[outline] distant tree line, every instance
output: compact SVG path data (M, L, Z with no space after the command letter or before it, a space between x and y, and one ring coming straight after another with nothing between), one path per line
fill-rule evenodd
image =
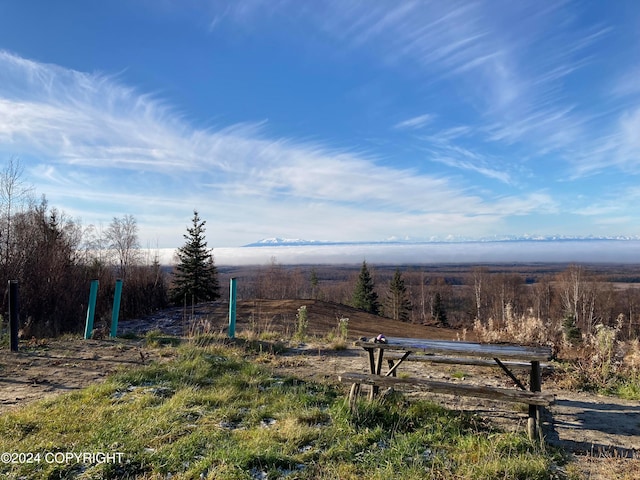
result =
M282 266L273 257L268 265L224 270L223 275L238 277L238 296L243 299L263 298L267 299L310 298L347 305L400 321L432 325L472 328L476 320L484 324L490 322L497 327L515 318L536 317L557 329L558 335L570 328L585 333L592 333L598 324L610 326L618 325L629 338L636 338L640 330L640 285L629 283L622 287L606 275L595 273L580 265L555 266L553 271L538 273L532 278L508 268L497 266L458 267L453 274L443 275L437 267L373 267L364 262L359 269L346 266ZM637 281L637 272L631 281Z

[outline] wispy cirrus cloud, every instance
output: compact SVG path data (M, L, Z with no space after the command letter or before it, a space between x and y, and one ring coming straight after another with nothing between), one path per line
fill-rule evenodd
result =
M638 82L638 78L640 78L640 65L636 65L631 67L628 71L624 72L617 78L612 81L611 92L614 96L619 97L635 96L640 94L640 82Z
M430 123L435 119L435 115L427 113L406 119L395 124L393 128L400 129L419 129Z
M440 163L456 169L470 172L474 172L488 178L494 179L506 184L511 184L512 182L511 176L507 172L490 167L483 159L478 159L477 156L470 157L464 154L455 158L451 156L444 156L438 153L433 153L430 157L432 161Z
M504 164L499 157L486 153L481 149L464 145L473 145L472 139L477 137L480 132L476 129L468 126L459 126L433 132L433 134L420 137L425 145L424 150L431 161L441 164L456 170L478 174L486 178L498 181L506 185L512 185L516 183L517 176L512 173L517 172L516 168Z
M594 53L594 48L622 38L620 28L592 18L591 5L569 0L548 3L483 0L475 2L371 2L358 0L321 1L312 5L289 1L271 2L250 2L241 8L232 5L229 18L255 19L300 18L338 42L354 55L373 58L391 68L414 67L423 72L424 82L436 89L452 84L465 95L456 98L456 107L477 132L484 133L476 139L487 146L509 147L517 145L530 152L525 158L554 156L563 162L573 176L599 171L606 162L597 155L576 154L586 145L607 144L606 152L614 152L616 166L627 169L634 166L635 146L626 131L634 126L633 107L616 105L620 97L636 95L638 64L631 62L627 71L617 72L618 78L603 85L573 83L580 73L589 69L595 70L590 76L596 82L606 68L607 59ZM420 115L394 124L397 129L419 129L433 118ZM467 170L471 167L481 173L483 166L459 160L449 164ZM577 92L588 88L593 101L586 103ZM516 162L514 158L495 158L504 165ZM428 114L444 118L437 110Z
M6 82L0 84L0 147L30 159L28 167L40 190L81 217L105 221L134 207L151 219L158 217L151 211L161 205L166 223L184 220L185 210L196 207L208 210L222 223L238 228L237 236L290 228L291 224L305 225L315 238L358 239L377 231L381 239L398 233L415 238L424 238L426 225L431 228L430 235L456 233L476 224L480 233L505 216L503 201L467 191L445 176L420 173L416 170L380 165L375 158L345 149L337 150L322 144L269 136L265 125L258 122L215 128L198 128L160 99L127 87L116 77L84 73L27 60L4 51L0 55L0 69ZM140 223L153 231L164 230L141 219ZM520 203L523 214L529 210L529 200ZM96 217L96 208L104 212Z
M635 107L626 109L615 116L615 121L608 125L594 138L585 138L581 148L577 149L570 161L573 167L573 174L577 177L595 174L607 169L614 168L624 172L636 174L640 171L640 101Z
M191 145L198 145L198 132L186 132L179 116L153 97L140 94L109 77L96 74L88 74L28 60L0 51L0 64L4 73L0 102L0 140L23 146L45 153L54 153L58 162L100 167L107 161L113 166L124 168L142 168L151 164L156 168L191 168L200 161L196 156L185 158L184 153L195 152Z

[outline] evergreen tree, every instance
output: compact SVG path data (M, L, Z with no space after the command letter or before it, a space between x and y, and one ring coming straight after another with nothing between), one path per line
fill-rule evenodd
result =
M179 305L186 301L194 304L203 301L216 300L219 296L219 286L216 267L215 267L211 250L207 248L204 232L205 221L200 219L197 211L194 211L191 227L186 229L188 233L183 236L186 240L185 245L178 249L177 254L179 261L173 272L173 282L170 294L171 299L174 303Z
M391 318L402 321L409 321L412 307L407 291L404 280L399 269L396 269L394 276L390 282L386 305Z
M378 315L380 311L380 305L378 301L378 296L374 289L374 283L367 266L366 261L363 261L362 266L352 298L352 306L359 309Z
M446 313L441 296L439 292L437 292L434 297L432 311L432 318L436 321L438 325L445 326L447 325L447 317Z
M319 280L316 269L312 268L310 276L311 292L311 298L316 299L318 298L318 290Z

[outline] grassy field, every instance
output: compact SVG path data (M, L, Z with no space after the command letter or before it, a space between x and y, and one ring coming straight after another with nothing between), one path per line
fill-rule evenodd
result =
M374 403L362 402L353 414L347 408L344 391L339 387L281 376L260 361L263 354L245 347L225 345L214 337L202 337L189 343L160 342L163 360L116 373L103 383L73 393L34 403L0 416L0 452L5 452L0 463L0 474L9 479L59 479L70 478L97 479L278 479L393 479L542 479L566 477L558 466L563 463L562 453L530 443L525 434L499 432L474 415L445 409L425 401L408 401L399 394Z

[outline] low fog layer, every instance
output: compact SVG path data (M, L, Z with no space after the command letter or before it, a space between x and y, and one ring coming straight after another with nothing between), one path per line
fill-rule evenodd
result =
M401 244L357 244L215 248L213 252L216 265L223 266L260 265L269 263L274 259L281 264L356 264L365 260L369 263L380 264L432 264L455 263L465 264L500 263L628 263L640 263L640 240L583 240L581 241L525 241ZM172 264L174 249L162 249L158 252L162 263L168 265Z

